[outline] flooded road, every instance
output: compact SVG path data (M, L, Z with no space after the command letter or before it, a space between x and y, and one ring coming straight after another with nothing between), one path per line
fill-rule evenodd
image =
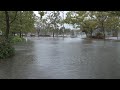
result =
M40 38L34 37L36 38L29 38L27 42L15 46L16 50L16 54L14 57L4 60L0 60L0 79L107 79L112 78L110 79L120 78L120 42L95 40L86 40L78 38L64 38L66 39L60 38Z

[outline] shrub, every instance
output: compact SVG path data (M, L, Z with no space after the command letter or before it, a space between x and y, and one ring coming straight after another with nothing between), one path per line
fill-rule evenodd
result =
M11 43L6 41L3 39L4 40L0 39L0 59L3 59L14 55L15 51L14 47L12 47Z
M104 37L102 33L98 33L94 36L92 36L92 38L99 39L104 39Z
M20 42L25 41L25 39L21 37L21 38L18 36L14 36L13 38L12 36L10 40L12 44L13 42L14 44Z

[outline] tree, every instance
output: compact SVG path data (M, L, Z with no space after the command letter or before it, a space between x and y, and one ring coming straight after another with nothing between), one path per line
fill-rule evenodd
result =
M44 11L40 11L37 13L39 13L41 20L43 17L44 15L45 17L46 12Z
M44 32L45 28L46 19L42 18L48 13L44 11L40 11L38 12L40 16L41 17L38 17L37 25L37 29L38 35L39 37L40 31Z
M11 30L12 33L19 33L21 38L23 35L22 36L23 33L26 34L29 32L31 32L35 31L34 24L35 20L35 16L33 12L34 11L19 11L16 19L12 25Z
M109 32L111 31L114 37L115 36L116 36L118 40L118 31L120 27L120 22L119 24L120 20L120 17L113 14L110 14L108 20L106 22L106 27L108 28Z
M100 28L103 33L104 39L105 39L106 37L105 30L106 32L105 27L105 23L106 23L109 16L108 12L104 11L96 11L95 14L96 19L98 24L98 28Z
M62 16L63 14L62 18L64 18L60 20L60 24L62 27L60 30L62 29L63 34L63 38L64 38L65 26L64 28L65 18L65 14L63 10L62 12Z
M35 17L36 21L35 19L36 22L35 23L38 36L38 38L41 30L42 22L41 22L39 17L37 16Z
M112 23L114 23L114 27L115 31L117 31L117 40L118 38L118 31L120 28L120 22L119 24L120 20L120 11L109 11L110 16L113 18ZM111 24L111 26L112 26L112 25ZM117 29L118 30L116 30L116 29Z
M60 13L59 11L51 11L47 18L48 20L49 18L48 22L49 21L51 25L51 27L55 28L53 30L53 38L55 34L55 32L57 32L57 37L58 35L58 29L57 28L59 27L60 23L60 18L61 20Z
M15 11L15 15L13 19L11 19L10 15L10 11L4 11L5 15L6 27L5 35L6 39L8 39L10 30L10 26L15 20L17 15L17 11ZM12 13L14 13L13 11Z
M79 28L81 31L85 32L86 36L89 37L89 36L92 37L93 31L95 28L97 24L96 23L95 16L94 18L94 13L89 11L90 12L86 11L71 11L67 13L67 16L65 22L69 24L72 24L75 28Z

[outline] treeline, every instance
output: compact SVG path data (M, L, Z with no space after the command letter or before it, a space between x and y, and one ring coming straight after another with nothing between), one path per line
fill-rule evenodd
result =
M33 11L0 11L0 29L3 33L3 34L6 38L7 40L11 34L12 35L19 34L19 35L21 38L23 33L26 34L29 32L30 32L34 31L35 27L34 29L35 15Z
M26 41L24 40L26 39L22 38L23 34L27 34L29 32L35 31L34 22L35 24L35 16L33 11L0 11L0 31L2 31L2 36L0 36L0 59L2 59L10 57L14 55L15 55L15 47L14 49L13 44L20 43L18 42ZM17 33L17 37L16 35Z
M69 29L65 29L64 25L64 21L63 23L64 19L62 15L61 16L62 11L40 11L38 12L39 14L40 15L36 17L36 25L35 23L36 27L38 36L42 34L45 35L52 35L54 37L60 35L64 35L64 33L68 33L71 31ZM64 16L64 13L63 14Z
M60 15L62 12L64 16L64 11L38 11L39 15L38 17L34 12L35 11L0 11L0 31L1 31L3 32L3 36L5 36L7 40L9 37L10 36L15 36L16 34L20 36L21 38L23 35L27 35L29 33L36 33L37 31L38 36L42 34L43 35L53 35L53 37L56 36L61 35L65 33L67 34L70 33L70 29L65 29L64 24L64 20L63 16Z
M66 23L73 25L74 27L78 28L87 35L85 36L91 38L93 38L91 37L100 38L104 38L105 40L106 36L106 35L110 35L118 37L118 32L120 28L120 11L70 11L66 14L67 16L65 20L65 24Z
M118 37L118 33L120 28L120 11L67 11L67 13L64 12L66 11L38 11L39 16L36 16L34 12L32 11L0 11L0 29L5 37L8 38L9 35L13 35L18 34L21 38L23 35L27 35L28 32L37 32L38 36L42 34L47 35L57 36L60 35L68 34L70 33L70 29L65 29L65 28L64 24L68 24L73 26L73 27L78 29L86 34L86 37L93 38L91 37L100 38L106 39L106 36L110 35Z

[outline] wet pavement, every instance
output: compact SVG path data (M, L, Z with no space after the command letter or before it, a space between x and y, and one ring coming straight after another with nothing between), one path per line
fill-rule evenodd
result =
M116 79L120 78L120 42L96 40L86 40L78 38L64 38L66 39L60 38L40 38L34 37L36 38L29 38L27 42L26 43L22 43L18 45L15 45L16 50L16 54L14 57L4 60L0 60L0 79Z

